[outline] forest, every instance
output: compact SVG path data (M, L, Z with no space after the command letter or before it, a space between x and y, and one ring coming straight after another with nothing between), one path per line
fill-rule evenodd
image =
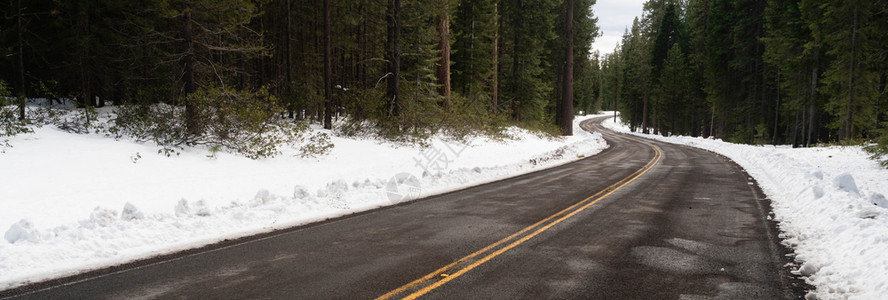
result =
M686 1L652 0L645 3L643 15L624 33L622 41L612 53L601 57L602 82L600 101L605 108L617 107L631 127L657 134L669 135L712 136L740 143L763 144L790 144L798 148L822 144L858 144L880 141L883 146L869 148L884 155L888 111L888 1L788 0L690 0Z
M864 144L877 153L887 154L888 87L888 1L738 0L649 0L612 54L600 55L589 48L599 33L593 0L352 0L156 0L120 1L3 0L0 28L0 105L0 120L5 136L28 130L23 124L39 123L43 115L25 110L25 99L50 99L49 103L74 102L87 113L83 123L89 124L92 108L115 106L114 133L155 141L162 145L205 144L234 147L252 140L246 149L270 143L264 139L309 123L322 124L345 135L371 134L393 139L419 140L432 134L493 134L510 124L569 136L573 114L617 109L631 128L657 134L714 137L744 144L786 144L801 147L829 144Z
M322 123L329 130L338 119L336 130L345 134L372 134L396 139L422 137L441 132L456 136L493 133L512 124L556 134L571 134L573 111L596 111L599 63L589 48L599 32L592 10L595 0L366 0L344 1L316 0L118 0L75 1L49 0L5 0L0 6L3 17L0 27L0 75L6 96L6 124L16 115L20 122L34 122L39 117L29 115L24 99L50 99L49 103L74 102L85 111L104 106L115 106L114 132L145 138L163 144L204 144L230 146L268 134L268 127L288 123Z

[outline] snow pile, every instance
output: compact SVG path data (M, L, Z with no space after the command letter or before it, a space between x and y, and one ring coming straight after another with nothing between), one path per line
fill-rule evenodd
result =
M512 128L508 132L518 139L505 142L476 137L463 144L436 137L428 148L391 145L380 140L331 137L335 146L330 154L319 158L300 158L298 149L294 148L275 158L253 160L221 152L210 155L208 149L188 148L172 158L157 153L158 146L108 138L94 134L77 135L64 132L51 126L36 128L35 132L10 138L11 147L0 155L0 235L0 290L35 281L74 274L84 270L98 268L272 230L309 223L493 181L562 164L595 154L608 147L600 135L582 131L577 124L593 115L575 119L575 136L555 139L541 138L528 131ZM314 126L315 131L333 133Z
M22 220L14 224L9 228L4 235L4 237L8 242L13 244L19 242L25 241L36 242L40 242L41 239L40 234L28 220Z
M793 248L798 265L794 273L804 276L817 289L808 295L819 299L880 299L888 295L888 204L884 196L888 194L888 171L869 159L861 147L827 147L795 149L785 146L757 146L733 144L714 139L683 137L666 137L633 133L644 137L701 148L721 154L735 161L754 177L771 200L774 217L778 222L784 242ZM604 125L616 131L630 132L626 126L607 120Z

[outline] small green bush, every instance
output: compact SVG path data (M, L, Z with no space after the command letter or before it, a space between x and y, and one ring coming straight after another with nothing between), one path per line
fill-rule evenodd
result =
M309 138L308 142L303 144L300 148L301 152L300 155L302 158L313 157L324 155L330 152L334 146L331 140L329 135L325 133L320 133L313 135Z
M14 136L19 134L32 132L27 121L19 120L18 115L18 107L16 107L16 99L9 96L9 88L5 81L0 80L0 137ZM3 144L8 146L7 140L3 140Z
M884 167L888 168L888 129L882 129L877 131L878 137L874 139L874 143L870 145L864 147L864 150L871 154L870 158L877 161Z
M289 122L279 113L285 109L265 88L254 92L212 88L199 91L188 96L187 100L193 110L189 121L184 107L172 106L164 104L148 105L126 105L117 108L109 132L119 137L130 136L138 140L155 142L163 148L159 151L169 155L184 146L205 145L212 149L221 147L254 159L274 156L280 154L282 146L309 143L302 146L303 156L313 156L325 154L332 146L328 138L318 137L310 137L306 140L305 133L308 127L302 123ZM190 122L193 128L186 126Z

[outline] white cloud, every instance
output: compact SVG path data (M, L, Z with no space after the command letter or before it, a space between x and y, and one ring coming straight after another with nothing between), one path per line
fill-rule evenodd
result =
M600 51L603 54L613 52L616 45L622 40L622 36L626 29L631 27L634 18L642 14L644 0L598 0L593 7L594 15L598 17L598 24L602 32L602 36L597 38L593 44L591 49Z

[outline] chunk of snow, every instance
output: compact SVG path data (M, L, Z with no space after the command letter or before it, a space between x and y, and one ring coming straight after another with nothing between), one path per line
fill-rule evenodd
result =
M84 223L85 227L90 228L95 228L93 226L106 227L114 223L117 218L117 214L115 211L98 207L96 207L90 215L90 219Z
M345 180L340 179L332 182L328 183L326 189L326 194L328 195L332 195L341 194L348 191L349 190L349 186Z
M34 226L31 222L25 219L23 219L18 222L13 224L6 232L3 237L10 243L13 244L17 242L22 241L38 242L42 239L40 233Z
M254 197L253 202L254 206L257 205L267 204L268 202L272 201L274 197L273 196L267 189L260 189Z
M210 210L205 200L202 199L195 202L194 205L195 214L198 216L206 217L211 215Z
M256 191L256 196L253 196L253 199L255 199L263 203L268 203L268 201L271 201L271 192L265 189L262 189L257 192Z
M294 187L294 189L293 198L298 200L305 199L309 198L311 195L309 191L305 187L298 185Z
M848 173L842 173L834 178L834 186L840 190L855 194L859 194L858 188L852 175Z
M809 262L805 262L799 269L799 273L803 276L810 276L817 272L819 269L819 265L818 267L815 263Z
M809 291L804 297L805 300L818 300L818 297L816 292L812 291Z
M181 199L177 204L174 209L176 216L186 216L191 215L191 208L186 199Z
M128 202L124 205L124 206L123 210L121 214L121 219L126 221L143 219L144 215L137 207L132 204Z

